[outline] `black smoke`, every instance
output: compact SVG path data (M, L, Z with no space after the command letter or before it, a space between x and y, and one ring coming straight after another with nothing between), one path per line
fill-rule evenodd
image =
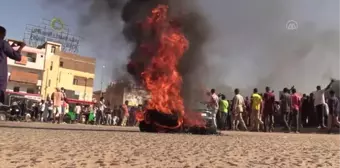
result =
M136 22L144 19L149 13L152 7L159 3L164 3L169 5L172 18L180 23L186 36L189 40L190 46L179 66L180 71L183 76L183 95L186 100L192 100L195 94L200 95L200 89L216 87L219 92L225 93L236 87L241 87L242 94L247 94L256 86L262 92L267 84L277 92L283 88L293 85L301 92L309 92L315 89L315 85L327 85L330 77L339 78L339 0L330 0L321 2L317 0L240 0L236 1L218 0L148 0L144 1L138 0L76 0L72 1L61 0L57 1L45 0L49 2L49 6L63 6L56 13L64 9L77 13L80 17L78 25L79 31L90 40L89 46L95 49L97 58L105 59L112 66L113 78L126 75L126 65L134 55L139 36L135 26ZM287 20L296 20L299 25L298 30L292 31L286 29Z
M150 13L153 8L160 4L164 4L169 6L169 11L172 21L177 24L180 25L184 34L189 41L189 47L188 49L180 61L179 70L183 78L182 95L187 104L189 103L193 96L197 96L192 93L200 93L196 91L201 89L199 77L192 76L192 72L204 64L199 64L204 61L204 57L202 53L203 46L207 38L209 30L204 18L199 13L186 7L187 4L182 1L154 0L130 0L124 7L122 13L122 18L125 23L124 30L124 34L127 40L134 43L135 47L130 56L131 62L128 67L128 71L134 76L136 77L137 81L140 81L140 75L148 64L151 58L147 55L154 55L153 52L143 56L140 51L140 47L142 43L151 38L152 34L145 33L140 26L140 22L144 20ZM190 4L192 9L194 4Z

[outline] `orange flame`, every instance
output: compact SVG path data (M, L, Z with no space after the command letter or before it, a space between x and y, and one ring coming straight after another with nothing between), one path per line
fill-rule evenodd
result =
M182 82L182 78L177 69L179 61L188 47L188 41L178 27L171 25L168 16L168 6L164 5L159 5L154 9L152 10L152 14L143 24L144 28L151 29L152 33L155 33L157 42L157 50L152 58L151 62L144 72L142 74L145 86L150 93L151 97L147 105L147 109L152 109L169 114L175 113L179 113L179 119L178 123L180 126L183 122L184 113L184 106L183 99L180 95L180 93Z

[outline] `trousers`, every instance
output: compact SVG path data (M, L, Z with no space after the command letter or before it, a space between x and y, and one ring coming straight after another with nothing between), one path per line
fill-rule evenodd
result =
M252 125L252 129L259 131L260 124L261 126L263 123L261 119L261 115L260 110L254 109L252 109L252 114L251 118L252 122L251 121Z

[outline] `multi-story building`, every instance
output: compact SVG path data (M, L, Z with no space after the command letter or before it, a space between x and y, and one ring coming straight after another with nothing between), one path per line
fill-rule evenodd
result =
M33 94L40 94L43 78L45 59L46 57L44 49L40 49L34 48L27 46L25 46L22 51L22 61L15 61L8 58L8 80L7 91L13 92L17 92ZM8 40L10 44L14 41L18 40Z
M45 48L46 54L46 59L44 68L45 72L43 77L42 88L42 96L45 98L49 96L54 92L56 87L65 88L67 96L70 98L81 100L92 101L93 86L95 74L95 65L96 61L94 58L84 57L76 54L66 53L61 51L61 44L49 42L47 42L39 48Z

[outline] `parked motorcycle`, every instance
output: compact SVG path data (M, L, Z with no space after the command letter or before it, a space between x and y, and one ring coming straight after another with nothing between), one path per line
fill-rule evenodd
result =
M10 106L5 105L1 104L0 105L0 121L4 121L8 120L8 116L10 115L11 110Z

